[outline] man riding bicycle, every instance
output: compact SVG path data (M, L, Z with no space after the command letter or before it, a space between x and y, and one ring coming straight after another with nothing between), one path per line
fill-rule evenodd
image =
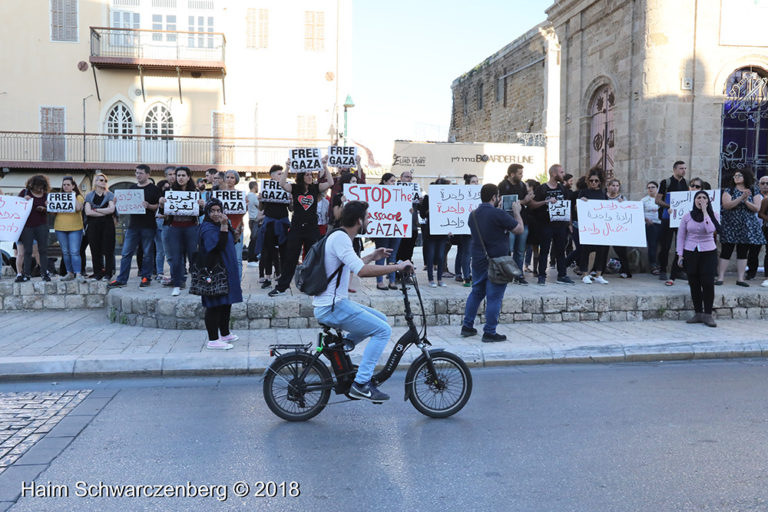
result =
M350 271L361 277L373 277L386 275L394 271L413 270L413 263L406 261L391 265L377 265L370 262L385 258L392 252L390 248L380 248L361 259L354 251L352 241L358 234L365 234L368 223L367 215L368 203L360 201L350 201L343 208L340 224L341 229L329 235L325 245L325 270L327 276L333 276L324 292L314 298L313 302L315 318L321 323L347 332L348 338L356 345L367 337L371 338L365 349L355 378L349 392L349 397L379 402L388 400L389 396L377 389L371 381L375 367L391 335L391 329L384 314L348 299L348 290ZM338 276L333 274L338 271Z

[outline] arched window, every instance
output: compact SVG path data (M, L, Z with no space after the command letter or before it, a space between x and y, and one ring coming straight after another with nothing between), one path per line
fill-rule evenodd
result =
M615 93L610 86L604 85L597 90L593 96L590 109L591 126L590 135L590 169L596 166L603 169L607 179L613 178L615 148L614 143L615 139L614 124Z
M131 139L134 132L134 122L130 109L124 104L119 102L109 111L106 122L106 127L107 133L110 139Z
M722 178L726 178L734 171L748 166L752 167L757 177L768 174L768 72L764 69L749 66L738 70L730 75L725 85L725 99L722 115L722 140L720 169Z
M161 138L164 140L172 140L174 132L173 118L169 110L164 105L156 105L151 107L146 116L144 124L144 133L149 136L148 139L156 139Z

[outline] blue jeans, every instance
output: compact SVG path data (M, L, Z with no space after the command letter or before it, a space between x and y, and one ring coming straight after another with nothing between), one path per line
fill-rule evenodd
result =
M486 298L485 322L484 333L495 334L497 326L503 298L507 284L495 284L490 281L487 276L487 264L485 264L483 270L473 265L473 278L472 289L466 301L463 326L467 328L472 328L481 302Z
M386 316L380 312L347 299L343 299L336 302L334 307L330 306L314 307L314 316L319 322L347 332L347 337L357 345L367 337L371 338L364 351L355 379L358 384L364 384L371 380L375 367L391 336L391 329L386 320Z
M122 283L126 283L130 274L132 259L140 242L143 250L143 255L142 267L139 271L139 275L151 280L151 273L154 259L153 248L153 243L156 229L152 228L128 228L125 232L121 255L120 271L115 281Z
M179 287L185 283L184 274L186 260L191 261L198 248L199 226L195 225L193 226L183 227L167 226L165 234L168 244L170 266L171 268L171 279L173 287Z
M396 263L397 254L401 239L397 238L377 238L373 240L377 249L381 247L392 249L390 256L376 261L376 265L385 265L385 263ZM394 284L395 282L395 273L393 272L388 275L389 283ZM383 281L383 276L376 276L377 284L382 283Z
M655 223L651 224L646 224L646 234L648 254L649 264L651 269L657 266L657 249L661 231L661 223Z
M156 253L155 258L155 266L153 274L164 274L164 267L166 259L166 253L165 249L166 243L166 236L169 226L163 225L164 219L160 218L156 218L157 229L154 240ZM168 259L169 265L170 267L170 259Z
M454 273L456 277L463 277L464 281L469 281L471 274L471 235L457 235L453 238L456 238L458 242L457 247L457 253L455 261L455 266Z
M527 225L526 225L522 234L519 235L509 232L509 249L510 253L513 257L513 259L520 269L523 269L523 261L525 256L527 239L529 231Z
M430 235L423 238L423 244L424 259L427 269L427 273L429 282L433 282L433 266L437 264L437 280L442 282L442 274L445 269L444 254L445 246L447 242L447 235Z
M242 267L243 269L242 263L244 244L243 237L241 233L240 241L235 244L235 248L239 281L242 281Z
M81 265L82 261L80 255L80 247L83 236L83 230L71 231L57 231L55 233L60 245L65 266L68 273L77 274L81 272Z

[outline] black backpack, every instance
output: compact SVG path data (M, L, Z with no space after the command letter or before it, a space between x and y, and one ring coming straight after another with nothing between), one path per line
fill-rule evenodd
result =
M301 264L297 266L294 277L296 286L301 292L312 296L316 296L322 294L327 288L329 283L336 277L336 289L340 285L341 271L344 265L343 263L329 276L326 275L325 268L325 245L329 237L332 233L342 230L338 228L332 230L311 246Z

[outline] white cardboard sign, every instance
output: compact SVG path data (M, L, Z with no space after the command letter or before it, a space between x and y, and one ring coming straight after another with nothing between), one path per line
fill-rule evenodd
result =
M289 167L288 171L291 173L299 173L320 171L323 167L321 158L321 153L319 148L297 148L289 150Z
M53 192L48 194L46 206L48 213L72 213L76 212L76 203L75 192Z
M571 200L559 200L554 203L548 203L548 209L549 213L550 221L560 221L571 222Z
M579 240L582 245L640 247L646 247L645 220L642 202L638 201L584 200L580 199L576 201L579 224Z
M428 190L429 200L429 221L430 233L435 235L454 234L470 234L469 214L481 204L480 191L482 185L430 185Z
M395 185L389 186L385 185L351 184L344 184L343 193L348 201L365 201L369 203L368 216L368 228L365 236L373 238L407 238L411 236L412 230L411 222L412 218L410 211L413 199L411 191Z
M693 205L693 199L698 190L693 191L686 191L672 192L668 193L670 207L669 212L670 228L678 228L683 217L687 213L691 212ZM713 210L719 220L721 208L721 189L704 191L710 196Z
M144 201L144 189L119 189L114 192L116 210L118 214L125 214L129 215L136 214L146 214L146 209L142 204Z
M350 168L356 166L357 147L353 146L330 146L328 149L328 166L340 168Z
M20 236L26 222L32 210L33 201L15 196L4 196L0 195L0 241L17 242Z
M263 179L261 182L261 187L260 200L266 203L272 203L291 204L291 194L283 189L278 181Z
M413 203L417 203L421 201L421 193L419 184L416 182L397 182L396 184L410 190L413 195Z
M246 203L245 192L240 190L216 190L212 192L212 197L216 198L223 203L223 213L228 215L231 214L246 214Z
M182 216L199 216L199 202L200 196L199 192L185 191L176 191L170 190L165 192L165 197L166 201L164 207L164 214Z

